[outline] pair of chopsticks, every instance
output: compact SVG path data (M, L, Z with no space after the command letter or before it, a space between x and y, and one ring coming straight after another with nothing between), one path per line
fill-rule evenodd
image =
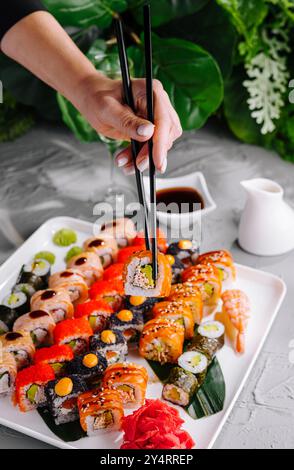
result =
M144 221L145 241L147 250L151 250L152 254L152 266L153 280L156 281L157 277L157 247L156 224L156 190L155 167L153 159L153 142L151 138L148 142L149 160L150 199L151 207L150 215L151 227L151 243L150 240L150 233L148 221L148 212L143 182L142 174L138 169L136 163L136 158L140 150L140 143L131 139L132 156L135 169L135 173L138 195L140 204L143 209ZM145 5L143 9L144 19L144 39L145 61L146 89L147 111L147 118L150 122L154 123L153 100L153 83L152 60L151 22L150 11L150 5ZM120 19L115 19L115 27L122 78L124 96L126 104L136 113L134 101L127 57L124 39L123 28L122 23Z

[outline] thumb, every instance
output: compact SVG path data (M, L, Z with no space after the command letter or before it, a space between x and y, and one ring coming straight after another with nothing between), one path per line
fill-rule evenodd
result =
M140 117L136 116L130 108L126 105L122 105L117 101L112 104L111 109L108 110L108 114L107 118L108 124L112 126L116 131L121 133L123 137L129 139L133 139L142 142L149 140L152 136L154 132L154 124L147 120Z

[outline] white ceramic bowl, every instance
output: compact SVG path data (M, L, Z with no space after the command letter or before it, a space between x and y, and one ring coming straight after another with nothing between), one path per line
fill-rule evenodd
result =
M189 187L198 191L202 197L204 202L204 207L203 209L188 213L170 213L157 211L157 217L160 223L170 227L174 225L183 227L187 227L192 224L199 223L202 217L206 216L207 214L216 209L216 205L209 192L204 175L200 172L195 172L188 175L172 178L156 178L156 185L157 191L162 189L182 187ZM144 175L143 180L147 203L150 204L149 177Z

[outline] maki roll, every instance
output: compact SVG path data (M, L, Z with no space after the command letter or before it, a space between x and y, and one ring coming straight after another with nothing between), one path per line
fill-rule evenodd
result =
M203 316L203 304L201 292L199 291L198 287L190 283L185 283L181 284L176 284L172 286L170 295L168 300L175 301L181 301L187 304L190 308L192 312L194 320L196 324L200 324L202 320Z
M158 267L158 276L155 282L153 279L152 266L152 253L149 251L141 251L141 252L133 254L125 264L124 273L124 286L126 295L153 297L165 297L169 295L171 287L171 280L172 276L171 271L171 267L166 256L159 252L157 257Z
M112 315L109 320L108 327L111 329L115 329L121 331L127 342L136 342L139 338L141 332L142 332L144 324L143 315L140 313L133 312L129 310L124 309Z
M78 398L78 407L81 427L86 432L88 436L94 436L102 433L114 431L119 431L121 428L124 415L123 407L120 395L116 390L104 389L99 390L95 390L83 393Z
M190 372L196 375L197 380L200 387L203 383L205 379L209 362L207 355L195 350L189 351L183 353L178 359L178 365L186 371Z
M159 298L154 297L136 296L130 296L125 298L125 308L135 313L140 313L144 315L147 319L151 319L148 314L149 314L152 308L157 302L161 301L161 299Z
M176 363L183 351L184 335L184 330L183 326L179 324L162 317L148 321L145 325L142 332L139 344L139 354L146 359L156 361L162 363Z
M51 265L47 260L43 259L36 259L31 262L23 266L21 272L17 281L17 284L23 283L27 283L33 286L36 290L48 288L48 282L51 271Z
M78 397L79 395L87 390L87 386L84 380L77 375L70 375L49 382L45 389L45 393L48 405L56 425L58 425L75 421L79 419L79 415L77 403Z
M172 369L168 378L163 388L162 393L162 398L173 403L184 407L188 406L194 394L199 387L199 385L196 376L192 373L182 368L177 366Z
M169 246L166 253L176 257L181 261L185 268L186 268L195 264L199 253L198 244L193 240L179 240L178 242L172 243Z
M36 292L31 299L31 310L43 310L50 313L55 323L59 322L72 317L74 312L74 308L69 295L68 291L62 288L56 288L54 289L49 289Z
M29 333L32 339L35 346L36 347L53 344L53 331L55 327L55 323L51 315L47 312L40 310L35 310L19 317L15 322L13 327L13 331L25 331Z
M13 325L15 320L16 320L17 316L14 310L4 305L0 305L0 335L1 335L11 330L12 330Z
M84 277L85 281L89 287L96 281L102 279L103 275L103 269L100 258L98 255L92 252L83 252L75 256L70 259L67 264L67 268L73 269L77 269L81 272Z
M25 293L21 292L13 292L4 298L2 302L4 306L9 308L14 312L15 318L25 313L29 310L29 299Z
M26 295L28 299L31 299L32 296L36 291L35 287L31 284L27 283L19 283L15 285L12 290L12 293L17 293L22 292Z
M111 221L107 222L101 226L101 234L104 235L108 234L109 235L116 239L117 244L119 248L123 248L127 246L132 244L135 237L137 233L136 230L135 225L130 218L121 218Z
M217 268L219 273L220 281L234 281L236 278L236 270L233 258L230 252L226 250L220 250L214 251L209 252L199 255L197 260L197 264L212 264Z
M4 352L8 352L13 354L15 358L18 370L28 367L31 363L35 352L35 347L29 333L24 331L20 332L9 332L1 336L0 337L0 347Z
M82 304L79 304L76 308L74 316L77 318L85 317L87 318L94 333L100 332L105 328L107 324L109 319L113 313L113 309L109 305L108 303L102 300L90 300Z
M116 240L109 235L105 234L104 236L93 237L86 240L83 245L84 251L93 252L99 256L102 264L103 268L107 268L109 266L113 263L115 263L117 258L118 248Z
M44 391L45 386L49 381L54 380L55 376L53 369L47 364L37 364L18 372L15 384L15 400L21 412L26 412L46 405L46 397Z
M188 348L190 351L194 347L199 351L208 354L212 359L217 352L224 346L225 336L225 330L224 325L220 322L211 320L201 324L198 328L197 334L191 342L192 348L189 344Z
M66 369L66 373L70 375L72 374L76 374L81 377L86 381L92 381L102 376L107 367L107 362L105 358L98 352L87 352L83 354L75 357L72 361L68 363Z
M8 395L12 396L14 390L14 386L15 380L17 373L17 366L14 355L8 352L3 352L0 356L0 397L3 396Z
M169 320L180 324L184 326L185 332L185 339L191 339L194 335L194 321L192 312L188 304L182 301L164 301L158 303L154 305L152 311L154 318L158 318L163 317Z
M101 332L101 333L93 335L90 339L90 350L98 352L106 358L108 365L124 361L128 351L127 343L121 331L116 330L112 330L108 329Z
M43 363L44 364L49 364L53 369L55 373L56 377L64 375L67 363L71 361L74 357L73 351L69 346L65 345L54 345L48 348L42 348L36 351L34 358L35 364Z
M75 269L68 269L63 271L56 273L50 276L49 281L49 288L52 289L57 288L61 288L67 291L70 297L71 302L75 305L86 301L88 297L88 287L85 281L83 274L79 270Z
M115 263L113 264L104 270L103 276L103 280L106 281L122 281L123 275L123 273L124 263Z
M120 281L98 281L90 288L89 293L90 298L95 300L99 300L107 303L112 310L116 311L120 310L123 306L124 298L124 292L123 283Z
M168 260L171 266L172 272L172 285L181 281L181 275L185 267L182 261L176 256L170 255L172 254L167 254L166 257Z
M93 332L89 324L89 323L85 317L78 318L65 320L57 324L53 333L55 343L60 345L64 344L70 346L75 354L81 354L88 350L89 340Z
M148 374L145 367L136 364L124 362L126 363L119 363L112 365L107 368L103 378L103 387L117 390L119 392L124 408L135 408L143 405L145 400L146 391L148 380Z
M135 253L142 251L142 246L133 245L125 248L120 249L118 253L117 262L125 264L131 256Z

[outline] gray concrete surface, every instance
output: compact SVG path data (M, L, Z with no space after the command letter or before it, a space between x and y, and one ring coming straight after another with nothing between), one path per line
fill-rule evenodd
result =
M260 356L236 404L215 445L216 448L294 448L294 365L289 361L290 341L294 339L294 252L280 257L264 258L256 257L243 252L236 243L238 220L245 201L245 196L239 184L240 180L261 176L276 179L285 189L286 200L294 205L294 165L283 161L275 154L259 148L239 143L219 128L212 126L200 131L187 134L178 142L170 153L167 176L176 176L199 170L203 172L218 209L207 217L203 224L203 250L225 247L231 249L237 262L269 271L283 277L288 287L287 296ZM66 215L93 220L92 212L94 203L99 201L109 174L109 162L103 144L80 144L64 129L41 125L14 143L0 144L0 262L4 261L15 249L15 244L28 237L41 223L53 216ZM45 444L0 426L0 448L48 448ZM132 186L133 180L118 173L118 183Z

